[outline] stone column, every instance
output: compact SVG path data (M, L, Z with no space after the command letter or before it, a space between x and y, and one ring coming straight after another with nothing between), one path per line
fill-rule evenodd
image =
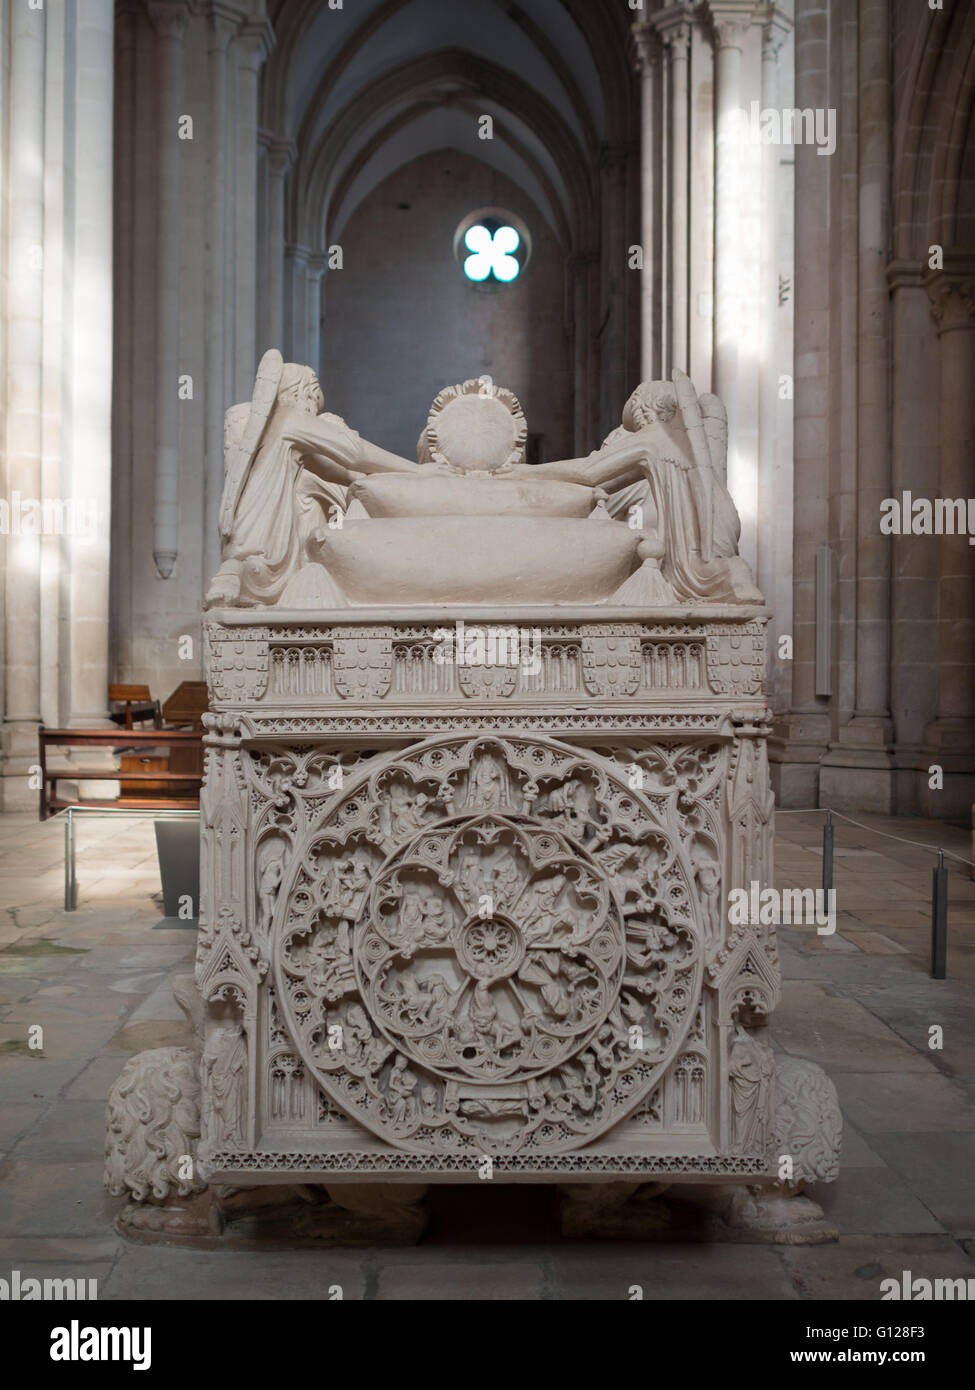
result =
M9 17L11 43L6 163L8 232L5 272L6 316L5 334L6 368L5 431L7 501L10 505L10 534L4 542L4 727L5 777L18 779L4 788L4 805L25 805L26 771L37 759L37 729L40 722L40 537L20 533L20 500L41 499L42 287L44 220L44 179L45 13L18 4Z
M116 263L113 274L115 310L115 374L113 408L113 437L112 578L111 609L114 631L118 636L113 654L116 672L125 660L123 635L133 632L133 542L131 525L135 488L135 422L137 411L134 367L136 328L133 295L140 264L133 195L137 155L136 105L140 92L138 77L139 30L145 26L137 0L126 0L115 7L117 70L114 99L115 153L114 189Z
M778 460L780 411L779 374L792 374L793 363L783 357L778 331L779 307L779 270L777 174L782 147L765 144L761 151L761 220L759 350L757 379L758 393L758 455L756 551L757 555L756 579L773 613L769 630L769 648L774 654L780 634L791 634L792 508L791 481L788 495L784 497ZM777 70L779 54L792 24L774 8L766 18L762 32L761 109L779 109ZM769 684L774 689L783 664L773 657Z
M653 379L659 374L657 345L659 248L656 232L658 185L656 174L658 154L657 117L657 85L659 81L659 38L654 28L647 24L637 24L633 29L641 82L641 238L643 261L641 283L641 376L643 380Z
M602 267L603 287L600 388L600 432L607 433L617 425L627 394L624 372L625 360L624 315L624 278L628 273L625 222L625 182L627 155L623 146L603 146L600 173L602 192L602 232L603 244Z
M223 456L223 420L225 408L225 355L231 348L225 337L225 270L227 258L228 202L228 57L230 45L241 18L236 10L215 0L207 11L207 71L209 94L208 191L208 241L206 267L205 388L206 410L206 467L204 497L203 578L204 588L220 565L219 512L224 477Z
M62 468L70 478L70 496L87 501L96 520L92 537L73 535L68 544L70 563L67 622L68 659L61 661L62 706L72 727L89 727L107 718L109 665L113 331L112 263L113 207L114 0L88 0L77 8L75 52L76 76L72 162L74 173L72 254L67 289L71 304L68 374L70 379L70 453Z
M938 699L936 720L924 731L924 755L944 768L944 791L927 793L929 811L940 816L967 816L975 799L975 547L965 535L946 535L913 543L937 545L940 558L937 637ZM972 495L972 465L975 449L975 254L945 252L943 270L927 272L926 282L933 304L940 349L940 499L966 499Z
M291 244L287 249L289 280L286 316L284 330L287 347L284 353L285 359L305 364L307 353L307 271L309 251L305 246Z
M306 348L307 364L313 367L316 373L320 373L321 349L322 284L325 267L325 255L320 254L309 257L307 272L307 307Z
M574 410L573 427L574 450L579 457L588 452L594 446L590 395L593 376L593 349L589 309L589 281L594 258L591 254L574 253L567 260L567 294L572 316Z
M148 13L156 34L157 172L156 259L155 460L153 553L158 574L165 579L172 574L179 548L179 412L178 389L179 363L180 220L180 143L178 137L182 81L182 45L188 18L185 6L172 0L149 0Z
M829 402L827 395L830 331L829 290L830 159L818 156L814 146L802 145L795 148L796 209L795 244L794 546L792 699L790 715L777 722L772 748L773 781L779 805L797 807L818 805L819 762L828 747L830 724L827 704L815 695L816 613L815 569L817 549L828 539ZM797 0L795 14L796 107L825 108L828 104L828 0Z
M689 282L688 259L688 132L688 67L691 27L688 7L680 4L667 11L656 21L669 56L669 93L670 141L669 180L670 321L669 328L670 352L662 367L666 375L676 366L685 372L689 371L688 350Z
M925 731L937 716L938 682L932 679L932 648L937 630L940 553L935 541L906 535L891 536L893 580L891 594L891 712L894 725L895 803L899 814L938 813L945 793L928 788L927 766L937 759L921 754ZM924 284L924 262L905 257L891 262L886 273L891 289L891 328L892 358L891 393L892 497L899 498L905 490L926 498L939 495L941 454L939 446L940 352L931 300Z
M234 372L235 400L249 399L253 390L259 354L256 340L257 324L257 183L260 72L273 43L273 30L267 21L254 21L243 26L233 45L236 68L237 97L236 108L236 183L235 198L236 226L236 329Z
M880 502L891 493L889 298L887 275L890 227L890 42L887 0L859 0L858 31L858 155L856 423L857 427L855 655L855 705L852 719L840 726L836 742L823 762L820 785L822 803L888 813L893 809L892 723L890 717L890 538L880 532Z
M889 744L890 584L890 541L879 533L880 503L890 494L889 295L887 272L890 223L890 51L888 0L860 0L859 155L860 160L858 338L858 450L859 470L858 525L856 710L854 719L879 750Z
M715 138L714 216L715 259L714 282L714 353L712 386L729 413L729 472L733 467L738 409L738 340L740 332L740 241L739 204L742 193L739 170L738 148L742 135L741 62L744 43L755 6L751 0L729 0L708 5L714 38Z
M292 142L271 141L268 154L268 201L269 207L268 230L268 303L269 313L268 346L282 347L284 339L284 263L286 239L285 202L287 175L294 162L295 148Z

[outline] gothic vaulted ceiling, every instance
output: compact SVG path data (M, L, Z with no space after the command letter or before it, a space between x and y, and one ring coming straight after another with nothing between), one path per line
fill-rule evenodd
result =
M268 7L276 42L265 75L263 124L272 143L291 152L295 161L290 214L293 239L315 250L339 234L358 204L393 171L425 153L450 148L479 158L515 181L540 209L566 250L585 249L595 241L594 213L600 150L632 139L635 84L627 49L628 9L584 0L380 0L346 0L341 9L332 9L322 0L272 0ZM493 139L479 139L479 121L485 114L493 119Z

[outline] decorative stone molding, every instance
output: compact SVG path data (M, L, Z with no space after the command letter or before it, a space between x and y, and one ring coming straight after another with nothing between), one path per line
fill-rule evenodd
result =
M274 48L275 42L274 28L269 20L255 20L247 21L241 25L234 41L234 49L238 66L255 74L259 74L266 60Z
M182 41L189 21L189 11L186 0L148 0L146 12L154 31L160 39L172 42Z
M313 696L324 705L355 700L360 706L408 697L413 704L443 706L444 700L507 701L528 707L562 700L652 702L686 700L687 695L760 696L765 664L764 618L716 621L562 624L547 622L528 625L466 622L466 632L482 634L488 655L496 648L506 652L506 660L466 664L444 658L444 639L454 630L434 624L309 624L298 629L287 618L255 626L222 624L217 613L205 623L205 651L209 677L221 701L292 706Z
M763 11L759 14L762 24L762 62L776 62L781 49L793 28L793 22L789 15L774 5L763 7Z
M652 23L641 23L632 25L631 31L634 47L634 65L637 71L641 72L645 79L651 78L659 64L661 53L661 40L656 26Z
M144 1052L130 1059L109 1093L107 1112L108 1128L104 1184L111 1195L129 1195L137 1202L163 1203L172 1196L189 1197L206 1187L196 1168L195 1157L200 1130L200 1077L198 1056L189 1049L170 1047Z
M925 272L923 280L932 302L932 313L939 336L952 331L975 329L975 257L946 258L947 262L943 270Z
M694 18L691 6L686 3L678 3L667 7L652 16L649 22L658 32L661 42L669 51L672 59L679 61L687 58L689 50Z
M702 8L702 13L709 19L716 49L731 48L742 49L747 31L755 21L762 7L756 4L754 0L709 0Z
M806 1184L820 1181L831 1182L837 1178L842 1134L842 1117L834 1084L817 1065L809 1061L789 1056L781 1056L776 1059L775 1080L776 1103L770 1156L773 1168L779 1168L784 1157L791 1162L790 1176L781 1180L782 1186L789 1191L798 1191Z

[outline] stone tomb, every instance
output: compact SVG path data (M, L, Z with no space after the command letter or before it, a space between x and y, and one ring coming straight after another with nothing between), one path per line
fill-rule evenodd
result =
M247 1241L262 1224L298 1240L414 1239L423 1227L422 1191L430 1182L548 1181L564 1189L563 1224L569 1233L722 1234L731 1239L821 1239L833 1234L801 1187L836 1175L840 1121L832 1084L813 1064L775 1055L765 1033L780 990L774 926L728 924L728 892L771 881L771 818L764 683L766 609L737 550L738 519L724 484L725 413L684 378L641 385L605 445L587 458L526 467L524 415L510 393L472 381L440 393L420 440L417 463L384 453L322 409L315 375L267 353L250 404L229 411L222 567L210 591L204 629L210 701L201 810L202 880L196 975L175 988L195 1027L196 1048L151 1051L131 1061L110 1096L107 1185L131 1198L121 1220L132 1234Z

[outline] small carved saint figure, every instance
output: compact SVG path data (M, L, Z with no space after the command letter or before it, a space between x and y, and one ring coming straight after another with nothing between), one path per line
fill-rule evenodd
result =
M489 752L481 754L474 763L471 773L468 794L468 809L485 810L496 810L505 803L505 781L502 768L494 755Z
M228 1016L210 1029L202 1054L202 1073L208 1109L208 1133L211 1146L236 1148L244 1145L245 1125L247 1046L240 1020Z
M469 1018L476 1034L489 1035L493 1038L495 1050L500 1053L502 1049L521 1039L521 1029L513 1023L505 1021L501 1016L490 992L489 982L484 979L478 979L475 984L473 996L469 1009Z
M350 946L348 924L342 921L337 925L327 925L319 929L309 949L310 969L308 975L308 982L312 989L330 1002L355 989L355 978Z
M526 942L532 944L545 940L551 940L558 928L565 926L571 928L575 925L572 915L557 904L567 880L563 874L556 874L534 883L529 904L521 915L521 924L525 932Z
M580 840L584 840L588 829L599 829L598 823L591 815L587 790L582 781L570 777L564 784L553 789L549 794L544 805L538 809L541 814L555 821L564 832Z
M415 1096L418 1085L418 1077L408 1069L407 1060L403 1055L397 1054L387 1081L387 1093L390 1115L394 1124L412 1124L416 1121L417 1107Z
M736 1024L734 1040L729 1059L728 1071L731 1090L733 1147L737 1153L764 1152L769 1095L775 1068L774 1055L768 1046L759 1042L740 1024Z
M374 1034L372 1026L364 1009L360 1004L349 1005L346 1016L345 1039L345 1052L351 1067L370 1075L375 1073L393 1050L392 1046Z
M401 837L414 833L422 829L428 821L432 807L432 798L428 793L421 791L411 794L404 788L395 784L391 790L391 820L394 835Z
M719 864L706 850L698 849L692 856L699 893L702 925L704 929L705 940L708 945L717 945L722 940L724 929L720 890L721 877Z
M270 930L277 894L281 884L283 874L282 857L275 857L268 862L261 873L258 889L258 931L266 935Z
M443 900L434 895L429 895L422 900L421 938L423 945L440 944L447 939L450 929L450 923Z
M404 896L400 906L397 937L401 953L406 959L410 959L423 940L424 934L424 903L418 891L409 891Z

